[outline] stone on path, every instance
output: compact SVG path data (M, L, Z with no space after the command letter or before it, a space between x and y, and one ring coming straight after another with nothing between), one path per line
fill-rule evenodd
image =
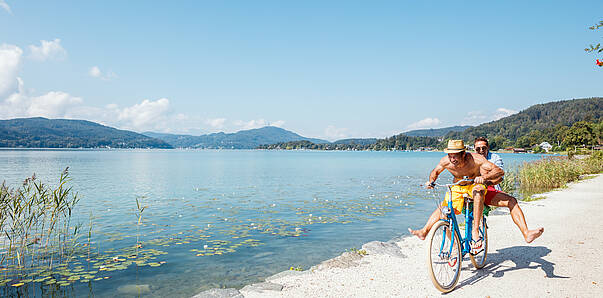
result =
M259 283L248 285L244 287L239 291L244 292L257 292L261 293L265 291L280 291L284 288L283 287L282 285L269 282L261 282L263 283Z
M232 288L222 289L215 288L213 289L207 290L196 295L191 298L243 298L244 296L237 290Z
M401 248L397 244L390 242L373 241L367 243L362 246L362 249L366 251L369 255L388 255L396 257L406 258L406 255L403 254Z
M312 267L310 271L318 270L322 270L332 268L347 268L354 267L359 265L359 261L363 256L355 252L346 252L341 255L332 259L324 261L318 265Z
M308 271L304 271L286 270L288 271L283 271L266 278L265 280L266 282L270 282L274 280L289 276L296 276L310 273Z

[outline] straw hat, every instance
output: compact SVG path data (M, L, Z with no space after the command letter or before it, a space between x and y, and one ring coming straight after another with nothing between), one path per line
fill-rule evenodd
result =
M444 151L446 153L458 153L464 151L465 151L465 147L464 142L463 140L449 140L448 143L446 150L445 148Z

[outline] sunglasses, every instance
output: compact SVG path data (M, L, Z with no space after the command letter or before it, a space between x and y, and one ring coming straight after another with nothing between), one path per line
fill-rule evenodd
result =
M486 146L482 146L484 147L475 147L475 150L478 151L487 151L488 149L488 147Z

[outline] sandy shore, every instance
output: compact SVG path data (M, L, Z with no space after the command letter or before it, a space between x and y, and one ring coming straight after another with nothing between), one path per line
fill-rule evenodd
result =
M489 251L487 264L482 270L474 270L467 256L464 260L460 280L455 290L445 296L494 297L541 297L545 296L566 297L602 297L603 290L603 235L601 231L603 208L603 174L594 178L571 184L568 188L543 194L547 199L521 204L530 228L545 227L545 234L530 244L526 244L518 229L513 223L508 213L500 211L489 217ZM432 285L428 275L425 241L412 237L406 237L385 243L371 243L364 246L370 254L364 256L348 253L302 272L290 271L268 278L266 283L247 286L234 294L241 294L245 297L394 297L443 296Z

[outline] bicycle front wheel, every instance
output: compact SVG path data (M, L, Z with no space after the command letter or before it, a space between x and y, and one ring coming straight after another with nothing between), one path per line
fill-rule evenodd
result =
M458 235L452 230L449 222L439 221L432 227L428 237L429 241L428 262L430 277L435 287L440 291L445 293L453 290L459 280L462 260L461 245Z
M470 258L473 265L476 269L480 269L484 267L486 263L487 256L488 244L486 217L484 216L481 221L479 227L479 233L483 240L483 244L481 252L480 250L476 255L470 254Z

